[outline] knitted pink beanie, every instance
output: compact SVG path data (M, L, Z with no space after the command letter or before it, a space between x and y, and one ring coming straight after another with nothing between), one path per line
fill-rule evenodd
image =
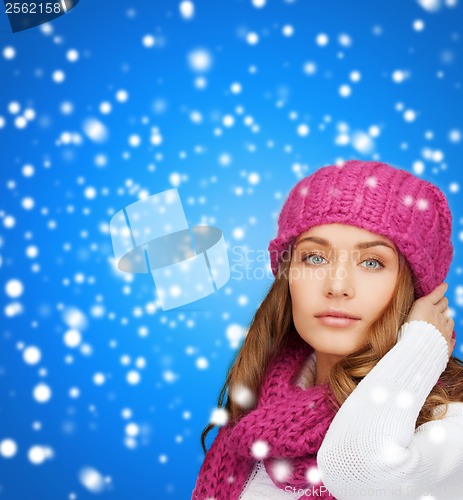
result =
M451 236L452 217L445 196L436 186L405 171L380 162L371 161L349 160L341 166L333 165L321 168L311 175L300 180L290 192L278 219L278 236L269 243L269 249L272 272L276 276L281 260L290 258L288 250L297 236L315 226L330 223L344 223L383 235L394 242L411 267L414 276L416 298L426 295L444 280L448 272L453 255Z

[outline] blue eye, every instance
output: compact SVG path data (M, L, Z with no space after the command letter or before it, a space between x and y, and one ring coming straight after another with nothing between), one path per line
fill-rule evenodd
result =
M375 271L380 269L384 267L384 266L379 260L375 259L367 259L363 261L362 264L367 263L372 263L375 265L366 265L365 267L371 270L373 270Z
M328 261L323 256L317 253L310 253L303 256L301 261L317 266L325 263ZM372 262L376 265L369 265L363 266L370 271L378 271L384 267L384 264L378 259L366 259L360 264L364 264L366 262Z
M311 264L315 265L319 265L325 263L323 262L327 262L325 258L319 254L308 254L302 258L302 260Z

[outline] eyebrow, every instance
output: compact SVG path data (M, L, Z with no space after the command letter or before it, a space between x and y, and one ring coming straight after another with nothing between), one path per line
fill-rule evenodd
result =
M365 249L376 246L382 246L392 249L396 254L396 250L389 244L383 240L375 240L373 241L365 242L361 242L355 245L354 249ZM298 241L295 246L296 247L302 242L306 241L310 241L326 247L332 247L333 245L327 240L323 238L312 236L314 237L306 237Z

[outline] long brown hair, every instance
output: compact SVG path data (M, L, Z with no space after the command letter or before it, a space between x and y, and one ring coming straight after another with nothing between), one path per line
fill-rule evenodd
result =
M229 422L236 422L253 408L240 406L230 395L230 391L237 387L246 387L257 401L267 367L276 353L283 349L290 336L295 330L292 315L291 299L289 291L288 272L292 259L283 261L267 294L255 313L242 346L240 350L232 361L218 399L218 407L227 411ZM335 403L338 408L342 405L358 384L397 342L399 329L406 320L415 299L412 273L404 257L399 254L399 269L396 287L391 301L382 315L369 329L364 346L346 356L331 367L328 380L331 391L336 399ZM444 418L450 401L463 402L463 362L451 355L446 368L440 377L440 382L433 387L420 412L416 422L416 427L426 422L437 419L433 414L433 408L440 404L445 404L445 411L439 418ZM205 440L208 432L216 426L211 423L205 427L201 435L202 447L206 455ZM225 407L223 401L226 390L228 392Z

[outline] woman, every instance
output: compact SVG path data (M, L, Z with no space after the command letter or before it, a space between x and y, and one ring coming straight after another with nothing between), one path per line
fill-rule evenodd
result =
M257 311L242 347L228 374L217 404L222 407L225 389L229 394L224 408L230 420L219 431L201 467L192 499L278 499L308 497L347 499L371 498L459 498L463 489L463 363L451 355L455 346L454 325L444 294L448 286L444 283L453 255L451 240L451 215L444 195L436 186L384 163L352 160L343 164L324 167L298 182L291 191L279 217L277 237L269 243L269 253L275 281ZM213 425L207 426L202 436L203 449L205 437Z

